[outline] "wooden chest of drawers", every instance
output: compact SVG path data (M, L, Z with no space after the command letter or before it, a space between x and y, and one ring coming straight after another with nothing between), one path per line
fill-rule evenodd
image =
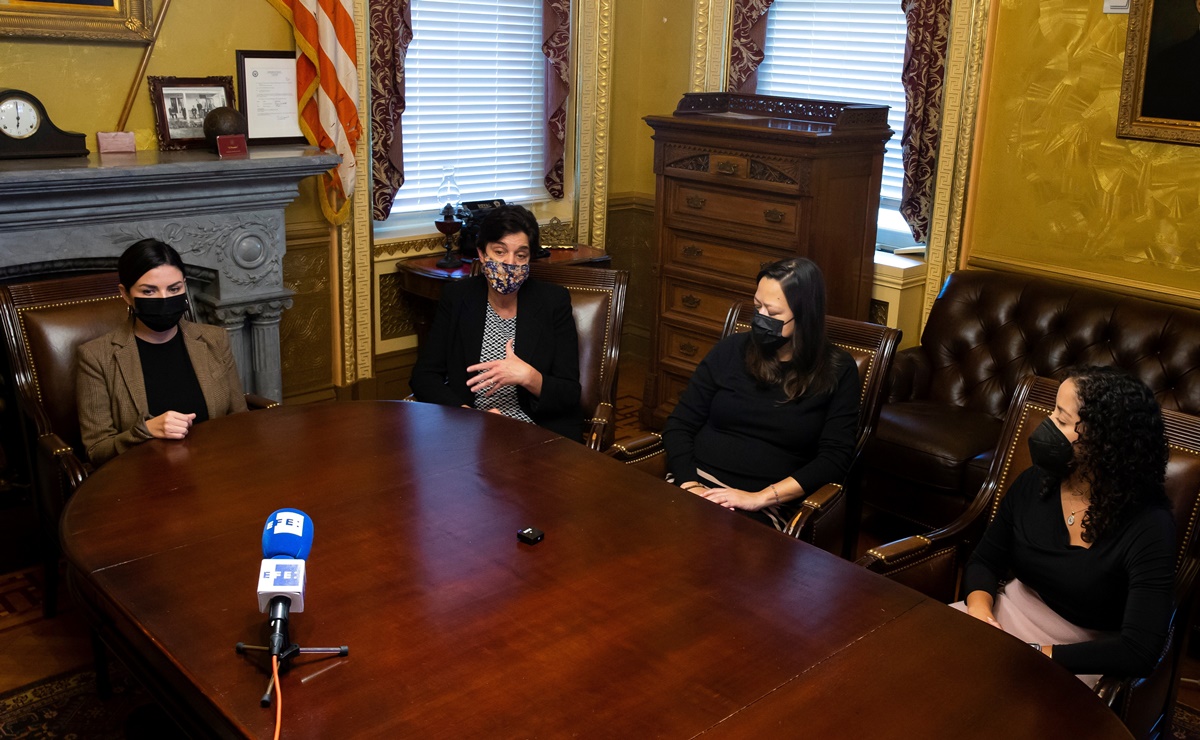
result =
M771 261L805 255L821 266L826 281L828 314L866 320L868 316L884 145L893 133L886 123L887 107L724 93L688 93L671 116L649 116L645 119L654 131L655 149L657 241L656 278L658 294L642 415L644 426L658 430L672 409L696 365L718 339L728 309L735 300L751 300L757 273Z

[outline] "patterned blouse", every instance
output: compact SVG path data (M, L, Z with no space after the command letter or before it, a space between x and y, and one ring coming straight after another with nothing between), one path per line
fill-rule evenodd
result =
M504 319L497 314L489 301L487 308L485 327L480 356L480 363L504 359L506 355L506 344L511 339L515 340L516 326L516 317ZM474 407L481 410L498 409L503 415L533 424L532 418L519 406L517 386L504 386L490 397L485 395L486 389L481 389L475 396Z

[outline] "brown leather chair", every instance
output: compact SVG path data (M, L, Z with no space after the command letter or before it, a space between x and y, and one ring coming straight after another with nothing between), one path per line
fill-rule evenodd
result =
M589 416L585 420L583 441L590 449L602 451L611 446L615 435L615 397L617 386L617 372L625 301L629 275L627 271L593 267L554 265L534 262L530 273L533 278L565 287L569 291L579 340L579 361L581 392L580 405Z
M45 594L43 612L48 618L56 613L58 585L58 522L67 498L92 470L81 440L76 399L76 348L83 343L106 334L129 319L127 306L119 294L117 273L104 273L0 286L0 314L16 383L18 404L27 427L28 449L39 515L44 531ZM253 408L267 408L278 403L249 393L246 402Z
M856 484L857 462L877 422L887 375L901 335L898 329L827 315L826 328L829 341L848 352L856 362L861 385L858 436L849 475L842 483L830 483L806 497L799 511L789 524L787 533L831 552L839 552L848 557L847 547L853 538L847 528L857 522L857 505ZM666 472L665 452L659 435L651 434L617 444L608 453L614 457L663 478ZM721 336L725 338L735 333L749 331L754 309L752 303L734 302L728 312Z
M1017 385L988 476L966 512L946 527L874 548L858 560L859 564L948 603L960 599L961 570L1015 478L1031 464L1027 442L1034 429L1053 411L1059 382L1029 375ZM1166 487L1177 526L1175 604L1168 640L1157 668L1146 678L1103 677L1096 690L1120 715L1137 738L1167 733L1174 702L1177 673L1183 650L1183 632L1189 624L1197 570L1197 518L1200 514L1200 417L1164 409L1163 415L1170 451Z

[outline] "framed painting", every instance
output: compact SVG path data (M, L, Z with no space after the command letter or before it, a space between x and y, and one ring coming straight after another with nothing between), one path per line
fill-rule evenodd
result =
M0 36L5 36L124 42L144 44L150 41L152 33L152 0L4 0L0 5Z
M160 150L175 150L207 147L203 127L205 116L215 108L231 106L234 100L232 76L222 76L191 78L149 76L147 79L155 115Z
M1118 115L1117 136L1122 137L1195 145L1200 145L1200 0L1132 0L1131 5Z

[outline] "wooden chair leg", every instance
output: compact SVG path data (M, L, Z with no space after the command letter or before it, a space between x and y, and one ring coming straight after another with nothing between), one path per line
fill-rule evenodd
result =
M107 701L112 695L112 689L107 648L97 631L93 629L90 632L94 663L95 678L97 694L101 699Z

